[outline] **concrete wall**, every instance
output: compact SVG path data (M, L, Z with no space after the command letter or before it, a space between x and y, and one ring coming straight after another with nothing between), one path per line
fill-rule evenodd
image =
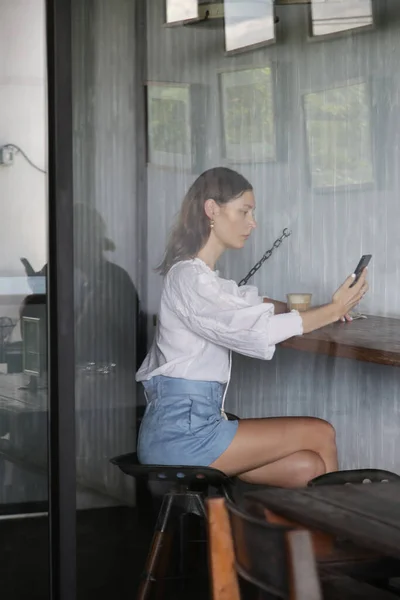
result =
M136 360L136 328L134 316L136 309L135 289L139 292L139 270L137 232L136 112L135 93L136 86L135 59L136 54L135 3L128 0L86 0L76 0L73 4L73 98L74 122L74 202L84 204L90 212L85 222L80 211L75 211L76 305L77 325L76 334L77 368L76 391L77 457L78 472L83 479L112 498L130 503L134 501L133 481L108 462L111 457L135 450L136 438L135 416L136 406L136 385L134 379ZM98 350L103 345L105 353L116 366L116 372L87 378L81 368L88 362L102 363ZM96 265L96 245L101 237L107 236L116 248L102 252L101 260L111 263L99 276ZM82 319L79 315L79 291L83 279L93 285ZM118 359L113 353L117 345ZM91 503L85 502L79 505L85 507ZM99 217L103 222L103 227L99 226Z
M294 232L252 280L263 294L279 299L294 291L312 291L314 305L328 301L336 288L353 269L362 253L373 253L370 274L371 291L360 307L369 314L400 316L399 222L400 218L398 166L399 162L400 8L396 0L375 1L375 29L329 39L309 40L309 7L304 5L277 7L276 44L232 56L225 56L223 28L206 26L163 28L163 1L148 2L148 81L155 82L202 84L205 107L205 140L202 150L204 168L227 163L224 157L221 115L220 73L268 65L273 68L275 91L275 124L279 149L277 160L269 162L230 164L253 182L256 194L258 227L244 251L228 253L219 266L224 276L239 281L286 226ZM228 408L243 416L314 415L330 419L337 428L341 463L342 467L379 466L400 471L399 405L400 373L395 369L279 349L273 361L264 363L235 356L233 376L228 398ZM362 81L368 89L368 122L363 123L371 132L373 183L368 186L337 186L321 194L311 187L303 104L305 94ZM167 234L187 187L201 171L185 172L177 162L174 169L148 165L148 244L149 264L148 295L150 312L157 312L162 281L152 270L161 258ZM342 145L342 155L362 157L364 152L348 118ZM327 123L324 140L327 146L334 143Z

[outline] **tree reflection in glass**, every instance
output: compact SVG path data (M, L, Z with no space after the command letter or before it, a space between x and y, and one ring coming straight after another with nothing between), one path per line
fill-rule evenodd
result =
M369 94L368 85L364 82L359 82L317 92L309 93L304 96L304 103L308 149L308 157L310 168L312 187L322 189L373 183L374 179L372 157Z
M261 68L239 70L222 73L221 78L225 156L228 160L241 162L246 161L254 162L276 160L276 145L273 76L272 67L266 66Z

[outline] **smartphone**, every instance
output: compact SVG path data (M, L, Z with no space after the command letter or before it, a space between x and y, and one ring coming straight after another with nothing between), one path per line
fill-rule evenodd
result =
M373 256L369 254L367 255L363 255L360 260L354 272L355 276L354 280L350 286L350 288L354 286L358 281L365 267L367 267L372 257Z

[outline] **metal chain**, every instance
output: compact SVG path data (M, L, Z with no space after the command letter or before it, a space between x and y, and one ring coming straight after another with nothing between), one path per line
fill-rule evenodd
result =
M246 276L240 281L238 285L241 286L246 285L248 281L260 268L266 260L270 258L274 250L280 246L285 238L288 238L292 232L288 228L284 228L282 235L273 243L273 245L263 256L252 268Z

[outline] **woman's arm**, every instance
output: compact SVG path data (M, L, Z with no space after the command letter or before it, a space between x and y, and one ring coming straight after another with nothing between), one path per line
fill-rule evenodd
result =
M368 290L368 284L366 281L366 270L365 268L357 284L350 288L354 281L354 275L350 276L344 283L335 293L330 304L305 311L300 313L303 323L303 333L307 333L315 330L337 321L346 315L350 310L356 306Z
M294 312L274 315L271 306L262 302L254 305L249 303L245 298L231 294L224 289L216 278L198 266L184 261L169 273L164 282L163 298L168 308L177 315L188 328L201 337L215 344L248 356L268 360L273 356L277 344L294 336L309 332L336 321L358 303L368 288L364 273L354 288L349 287L354 281L354 277L349 277L333 296L331 304L301 313Z
M310 309L301 313L303 324L303 333L308 333L315 330L340 320L352 320L347 314L362 298L368 289L368 285L366 281L366 271L365 269L357 284L350 289L350 285L354 282L354 275L351 275L337 291L334 295L331 303L326 305ZM262 302L273 304L275 308L275 314L282 314L287 312L288 308L285 303L264 297Z
M342 317L341 311L333 303L331 304L325 305L313 308L303 312L301 314L303 322L303 332L307 333L337 321ZM288 307L286 303L265 297L263 297L263 302L274 305L274 315L288 313Z
M170 271L164 281L163 300L166 307L177 315L188 329L210 342L248 356L269 360L273 356L276 345L289 338L301 334L303 330L301 315L294 313L289 313L274 315L274 305L262 302L262 298L257 293L252 297L230 293L229 288L223 286L217 277L207 272L200 265L183 262Z

